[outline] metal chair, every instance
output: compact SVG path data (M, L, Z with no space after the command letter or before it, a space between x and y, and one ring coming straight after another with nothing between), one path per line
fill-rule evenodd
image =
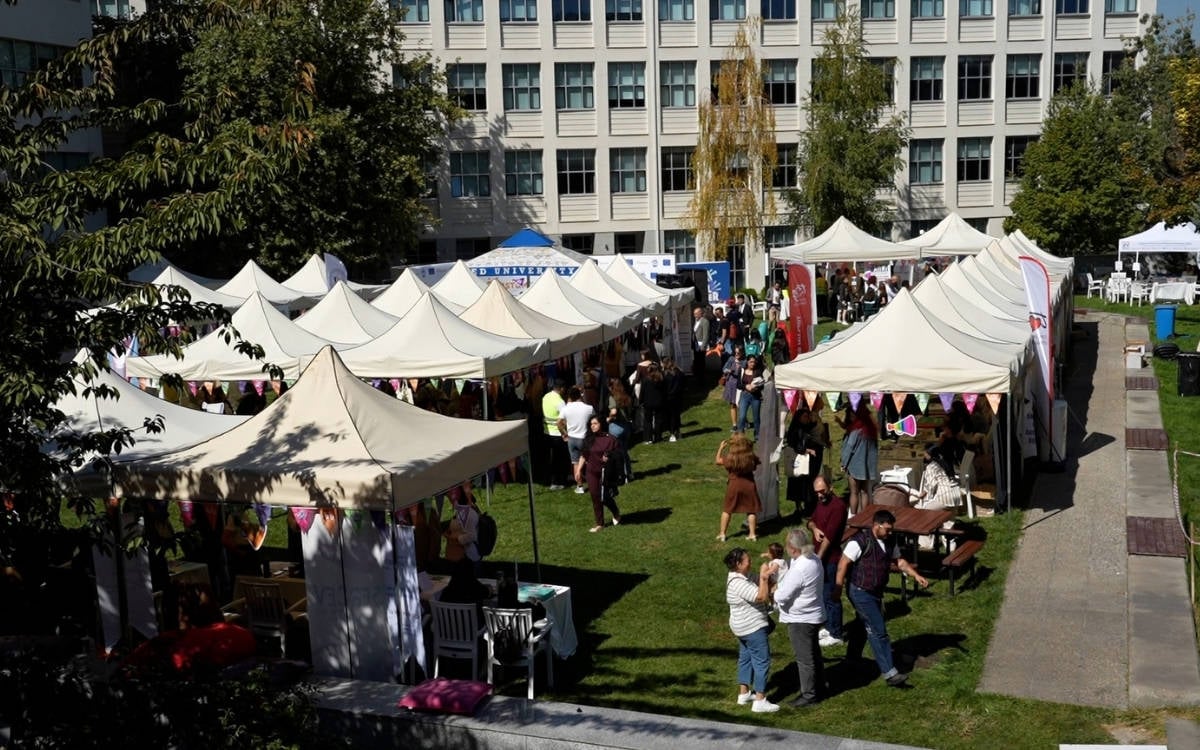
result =
M439 677L440 657L445 656L451 658L471 660L471 680L477 679L478 675L479 641L485 630L480 626L477 611L477 605L470 603L446 603L436 600L431 601L434 663L434 678Z
M1091 272L1086 272L1087 284L1087 289L1086 291L1088 299L1092 297L1092 293L1095 292L1099 295L1103 295L1105 291L1105 284L1103 280L1094 279Z
M549 646L550 627L535 629L532 609L527 608L507 609L484 607L483 611L487 630L488 656L487 682L493 683L493 666L525 666L528 670L528 699L534 699L534 662L538 652L546 652L546 673L548 686L553 689L553 658ZM496 652L501 641L514 644L514 653L506 654Z
M241 583L243 609L248 629L257 636L267 636L279 638L281 656L287 657L286 642L287 632L293 620L293 615L300 617L306 616L303 612L306 607L306 600L301 600L289 607L284 599L280 585L276 583L263 583L245 581Z

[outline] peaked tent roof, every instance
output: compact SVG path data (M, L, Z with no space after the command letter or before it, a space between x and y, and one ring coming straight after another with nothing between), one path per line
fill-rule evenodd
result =
M482 294L486 286L486 282L478 278L469 268L464 261L458 260L451 268L444 277L430 288L441 299L459 305L464 309L472 305Z
M998 345L981 342L945 326L936 325L927 312L923 311L907 290L902 290L880 313L870 319L860 330L840 344L813 351L775 368L775 380L780 387L823 391L870 391L1008 393L1012 384L1014 365L993 364L978 357L996 358Z
M257 292L232 315L230 325L248 341L263 348L265 356L263 362L238 353L233 344L225 341L228 326L223 326L183 348L183 359L178 359L168 354L128 358L126 365L128 376L158 377L166 373L176 373L186 380L249 380L266 378L263 369L265 362L282 367L286 380L297 377L304 362L330 342L301 328Z
M689 307L695 293L694 288L690 287L675 289L669 289L659 286L636 270L623 254L617 254L609 265L603 272L618 283L632 290L644 293L651 296L664 295L671 299L670 306L674 309L682 307Z
M1119 239L1118 254L1135 253L1200 253L1200 234L1193 223L1189 222L1167 228L1164 222L1160 222L1142 232Z
M549 359L557 359L603 343L603 334L599 324L573 325L561 322L520 304L499 281L493 280L478 301L460 315L462 320L491 333L512 338L544 338L549 340Z
M1057 270L1068 278L1073 276L1075 264L1074 258L1056 256L1044 250L1019 229L1015 232L1007 235L1004 242L1014 244L1019 251L1018 254L1028 254L1039 259L1051 270Z
M544 338L509 338L489 333L461 319L430 291L386 333L360 346L341 352L344 364L361 377L418 377L483 378L507 373L549 360L549 341Z
M498 244L497 248L530 247L553 247L555 244L553 240L547 236L531 228L526 227L518 231Z
M589 258L577 252L551 245L537 244L523 246L513 245L503 245L489 252L467 261L465 265L486 282L488 277L507 276L537 276L551 271L564 275L570 275Z
M856 226L848 219L841 217L819 236L797 244L771 250L771 259L805 263L847 261L877 261L921 258L921 247L895 243L872 236Z
M299 327L330 341L358 345L381 335L395 324L398 318L372 306L352 291L345 281L338 281L319 303L295 320Z
M954 255L976 254L997 239L975 229L956 213L952 212L935 226L916 237L901 241L899 244L920 249L923 257L932 257Z
M273 304L295 309L310 306L315 298L323 297L324 291L319 295L307 295L288 288L279 283L252 260L249 260L235 276L218 289L221 293L248 299L257 292Z
M621 306L633 305L643 309L642 316L660 314L669 309L667 298L662 296L654 297L629 288L602 272L594 260L588 259L570 279L570 285L590 297L606 304Z
M618 306L604 303L590 297L578 290L557 274L542 274L519 300L520 304L543 314L570 324L579 325L598 323L603 327L603 338L609 339L637 327L644 317L641 308L630 304Z
M944 284L938 275L932 274L922 280L912 291L914 299L937 319L956 329L982 339L1012 343L1025 343L1031 334L1028 322L994 316Z
M331 289L327 285L327 271L324 259L318 254L314 253L298 271L282 282L283 286L309 297L318 298L322 297ZM371 298L386 289L388 285L373 285L347 281L350 288L354 292L367 298Z
M117 485L125 496L156 498L185 498L203 501L259 502L293 506L315 506L388 510L403 507L457 484L461 480L527 451L527 425L521 421L494 422L453 418L426 411L374 389L349 371L330 347L320 351L291 390L244 424L191 448L119 465Z
M1010 300L1004 299L1002 295L979 278L977 274L970 276L964 272L963 262L956 262L940 273L939 277L943 284L953 290L976 306L996 317L1027 322L1028 316L1025 304L1019 308Z
M227 279L217 279L200 276L183 270L161 257L158 261L144 263L136 267L127 274L126 279L136 283L150 283L167 268L174 269L179 273L191 279L197 283L210 289L215 289L226 283Z
M150 282L157 286L170 285L179 287L188 291L192 302L214 304L231 310L236 309L244 303L245 299L221 293L198 282L192 277L168 263L164 269Z
M406 268L400 275L383 293L371 301L371 305L397 318L404 315L427 293L431 291L429 286L410 268ZM438 297L439 301L456 314L460 313L467 307L448 300L442 297Z
M1024 281L1022 276L1019 283L1014 283L1004 278L998 271L984 263L976 256L971 256L960 261L964 273L968 278L977 279L999 295L1000 299L1009 301L1013 306L1012 311L1019 319L1028 320L1028 299L1024 287Z

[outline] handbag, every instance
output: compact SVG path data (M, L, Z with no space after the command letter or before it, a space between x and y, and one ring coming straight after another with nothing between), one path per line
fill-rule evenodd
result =
M804 476L809 473L810 465L810 456L807 452L797 453L794 459L792 467L792 476L797 477Z

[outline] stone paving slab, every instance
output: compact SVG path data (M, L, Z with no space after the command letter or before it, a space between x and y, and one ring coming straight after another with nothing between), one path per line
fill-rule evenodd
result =
M1152 518L1136 516L1128 516L1127 522L1128 554L1133 555L1148 555L1184 558L1187 552L1186 541L1175 518Z
M1161 451L1126 451L1127 491L1127 513L1132 516L1159 517L1176 517L1172 496L1172 486L1168 465L1168 453Z
M1195 705L1200 702L1200 659L1197 655L1195 633L1189 601L1184 561L1177 558L1140 556L1130 556L1129 561L1130 598L1129 701L1131 707L1149 707L1179 705Z
M1164 427L1161 416L1157 391L1130 391L1125 394L1126 407L1125 422L1127 428L1142 429L1160 429Z

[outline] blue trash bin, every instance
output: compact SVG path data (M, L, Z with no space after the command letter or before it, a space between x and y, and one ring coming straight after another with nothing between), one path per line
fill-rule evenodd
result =
M1175 333L1175 328L1176 306L1170 305L1159 305L1155 307L1155 339L1161 341L1170 339Z

